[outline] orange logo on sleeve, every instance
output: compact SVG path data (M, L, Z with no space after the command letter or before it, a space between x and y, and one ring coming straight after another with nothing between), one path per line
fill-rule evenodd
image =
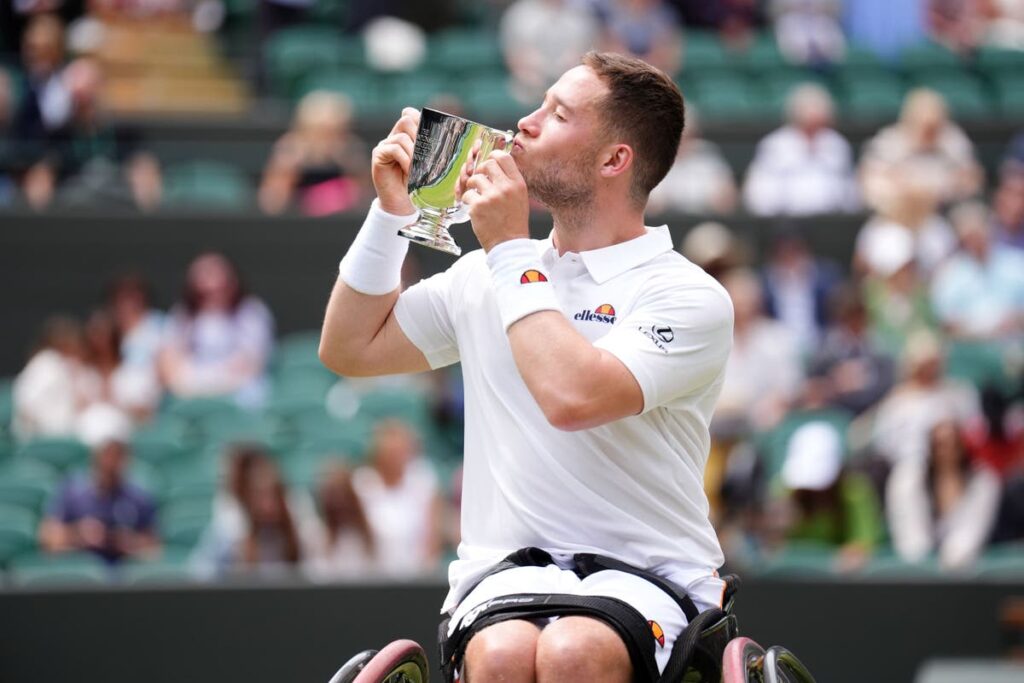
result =
M532 269L524 272L520 279L521 284L525 284L539 282L547 282L548 280L544 274L537 270Z
M661 626L655 621L647 621L651 629L655 639L663 649L665 642L665 635L663 630Z

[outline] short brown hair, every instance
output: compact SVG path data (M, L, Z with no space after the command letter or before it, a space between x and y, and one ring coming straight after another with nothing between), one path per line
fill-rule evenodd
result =
M685 112L682 94L670 77L660 70L641 60L615 53L590 51L582 57L582 64L593 70L610 89L602 104L602 115L606 131L613 136L621 138L633 147L635 155L631 196L642 205L651 191L666 175L673 164L685 122Z

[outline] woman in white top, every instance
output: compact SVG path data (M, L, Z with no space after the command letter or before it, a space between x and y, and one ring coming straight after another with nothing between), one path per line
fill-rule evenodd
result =
M319 538L320 542L307 559L306 566L308 574L315 579L355 578L369 576L375 569L376 543L371 531L363 506L354 489L351 472L343 465L333 465L324 474L318 492L318 500L322 517L323 527Z

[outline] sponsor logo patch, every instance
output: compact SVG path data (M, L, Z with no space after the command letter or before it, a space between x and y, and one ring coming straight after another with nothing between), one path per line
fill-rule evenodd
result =
M674 340L674 333L671 327L656 324L649 327L640 326L636 329L653 342L656 347L667 355L669 352L666 346Z
M520 279L520 284L525 284L539 282L547 282L548 278L541 272L534 269L524 271Z
M647 622L651 629L655 639L658 643L660 647L664 648L665 640L665 635L663 629L656 621L651 620Z
M574 320L601 322L603 323L614 324L616 320L616 313L614 307L610 304L601 304L592 311L588 309L580 312L574 315Z

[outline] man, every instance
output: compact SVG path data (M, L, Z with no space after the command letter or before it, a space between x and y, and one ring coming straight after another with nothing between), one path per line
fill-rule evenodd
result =
M94 451L91 477L72 478L58 494L40 528L40 545L51 553L79 550L93 552L107 562L113 564L125 558L152 555L159 551L159 541L156 531L155 504L150 495L127 481L125 475L130 455L124 438L103 438Z
M731 344L732 310L727 294L708 275L673 251L667 227L647 228L642 221L646 197L671 167L683 126L683 99L670 78L641 61L605 53L589 53L549 89L540 108L522 119L510 151L497 151L463 175L462 196L483 249L466 255L448 270L399 293L400 269L408 243L394 234L415 215L406 190L419 114L407 108L391 134L374 149L372 173L379 198L342 264L326 315L320 349L321 361L340 374L365 375L422 371L462 361L466 393L465 473L459 558L450 567L451 591L442 609L451 614L447 637L469 639L453 653L462 681L631 681L635 667L647 665L643 677L657 678L687 620L678 601L651 581L625 571L576 572L580 553L594 553L649 571L683 588L700 610L719 606L725 586L715 573L722 560L701 483L709 446L708 426ZM511 594L598 596L623 602L646 630L648 649L642 653L601 615L499 620L480 628L492 599ZM529 198L539 200L551 210L555 228L547 240L528 239ZM531 546L531 562L494 572L508 554Z

